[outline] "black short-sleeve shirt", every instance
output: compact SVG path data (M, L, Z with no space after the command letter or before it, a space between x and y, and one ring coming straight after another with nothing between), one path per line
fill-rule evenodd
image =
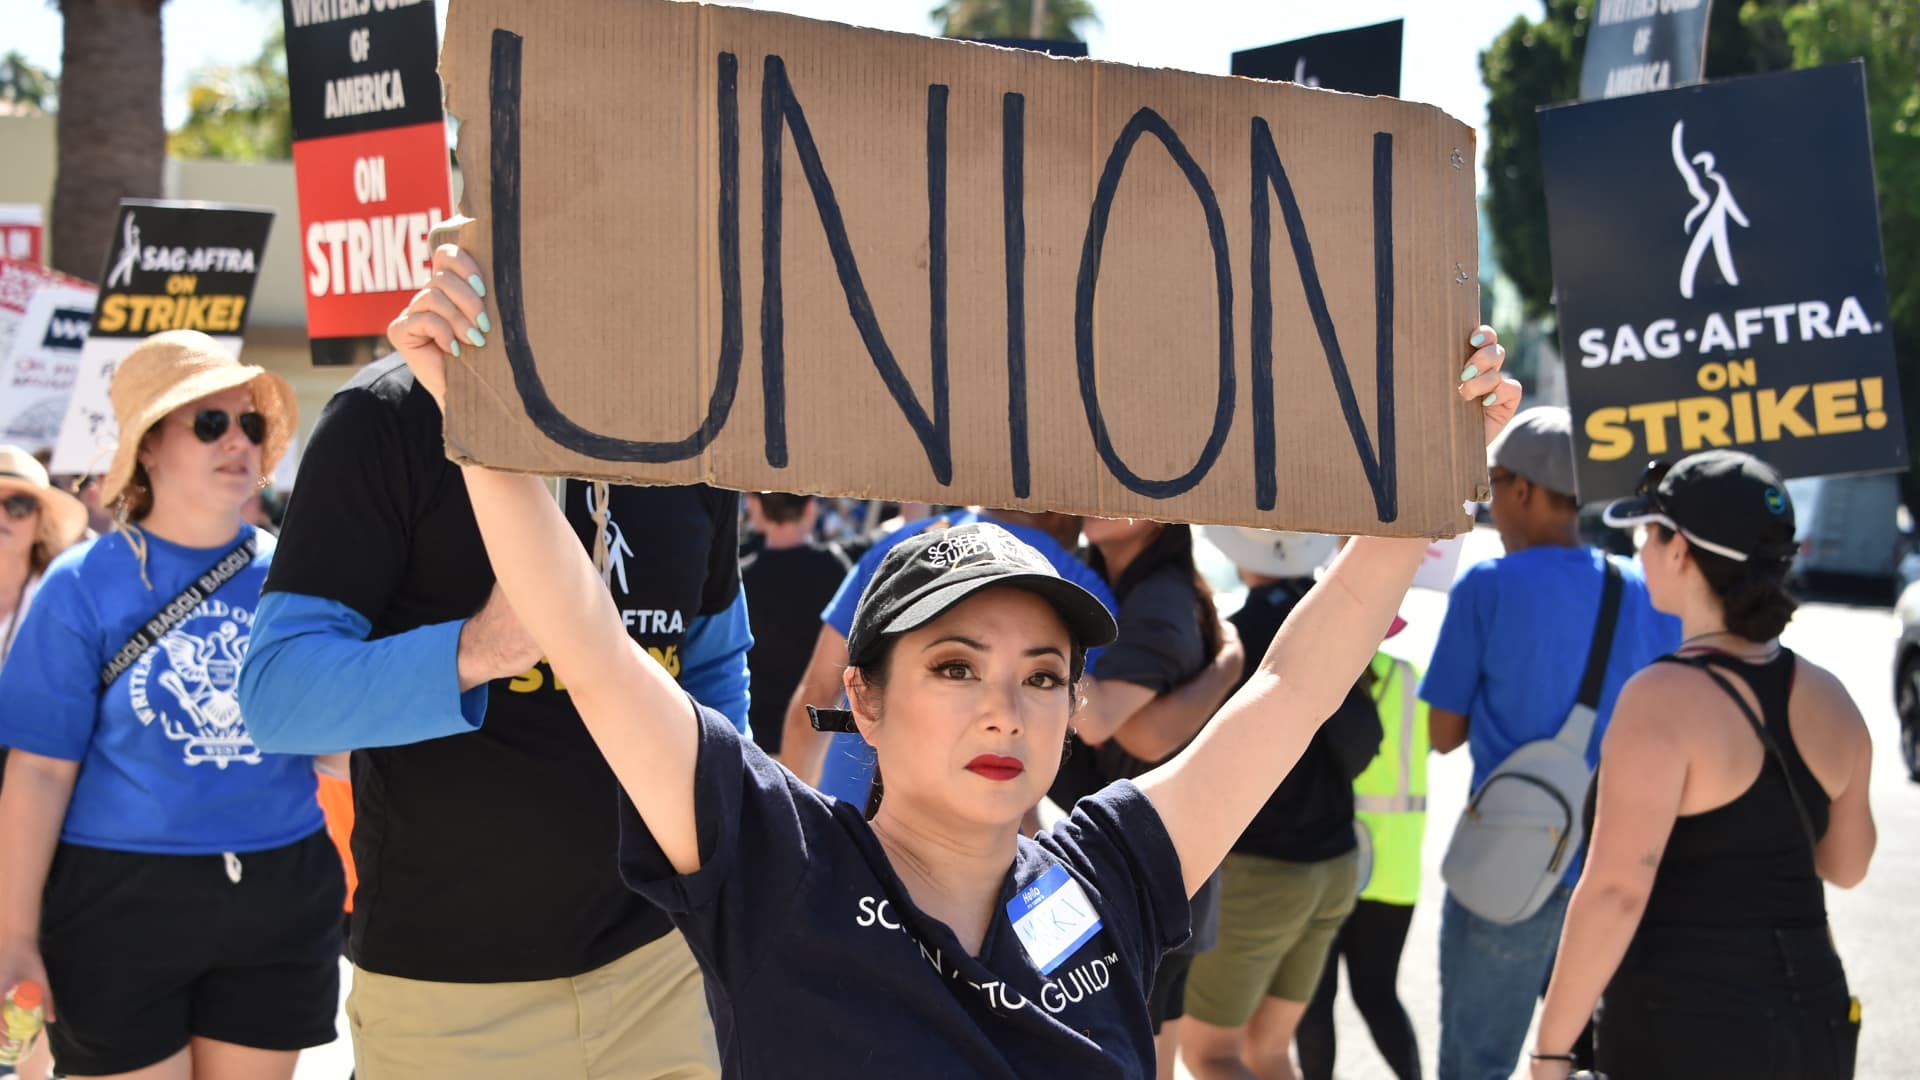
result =
M741 558L742 583L747 597L753 644L749 657L752 692L749 719L755 740L772 755L780 752L786 709L812 655L821 622L821 613L832 599L853 564L837 547L809 544L788 548L764 548Z
M727 1077L1151 1077L1155 1055L1146 999L1160 955L1187 938L1188 909L1177 852L1150 801L1128 782L1117 783L1080 802L1060 826L1034 840L1022 837L979 956L968 955L946 925L918 911L859 809L817 793L742 739L722 717L700 707L701 734L695 788L702 868L677 877L639 816L622 800L621 864L628 883L670 912L702 965ZM1028 952L1007 905L1027 903L1048 882L1070 880L1101 920L1098 930L1059 953L1048 975Z
M543 663L520 676L491 683L484 724L476 731L412 744L356 750L351 758L356 820L351 844L360 878L350 925L349 955L368 970L407 978L459 982L527 981L576 975L612 961L671 929L664 913L623 887L616 866L615 780L566 695ZM374 639L473 615L495 584L460 471L445 458L440 410L396 356L364 367L329 400L308 443L266 588L334 600L365 616ZM673 670L688 621L725 610L738 598L736 495L703 487L613 488L610 585L632 636ZM583 542L591 544L590 485L569 483L566 510Z
M1355 849L1353 785L1342 773L1321 731L1316 733L1296 764L1257 814L1231 850L1291 862L1316 862L1340 856ZM1231 617L1243 643L1247 664L1241 683L1255 670L1285 620L1312 582L1295 580L1251 588L1244 606ZM1364 718L1376 708L1370 696L1358 687L1350 691L1331 723L1341 723L1348 710L1358 710Z

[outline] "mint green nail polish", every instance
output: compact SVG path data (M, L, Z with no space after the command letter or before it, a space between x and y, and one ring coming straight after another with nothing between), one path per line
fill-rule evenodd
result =
M1480 370L1476 364L1469 364L1460 376L1460 381L1463 383L1471 380L1480 374Z
M457 358L461 356L461 347L458 341L456 340L451 342L451 355Z
M1476 332L1470 339L1470 343L1473 347L1478 348L1484 346L1487 341L1487 336L1485 332Z
M469 341L477 347L484 347L486 343L484 336L478 329L470 327L466 332L466 336Z
M483 282L479 275L475 274L468 276L468 281L478 296L484 298L486 295L486 290ZM1475 345L1480 344L1476 340Z
M478 327L482 333L491 333L492 329L489 317L485 311L479 313L476 320Z
M1498 396L1497 392L1488 395L1483 401L1483 406L1492 406L1497 403Z

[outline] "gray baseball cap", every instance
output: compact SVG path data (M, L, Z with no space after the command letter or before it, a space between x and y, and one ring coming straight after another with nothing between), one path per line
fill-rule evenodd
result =
M1552 406L1535 406L1517 414L1487 448L1489 468L1498 467L1523 477L1536 485L1558 493L1571 496L1576 494L1571 417L1568 409Z

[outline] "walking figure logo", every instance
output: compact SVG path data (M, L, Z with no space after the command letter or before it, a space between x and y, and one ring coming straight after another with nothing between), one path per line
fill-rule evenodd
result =
M1726 181L1715 168L1715 157L1709 152L1701 151L1689 157L1683 147L1684 121L1676 121L1672 133L1672 153L1675 164L1695 201L1684 222L1683 229L1694 236L1682 266L1679 285L1682 298L1693 299L1696 273L1706 250L1711 247L1722 276L1728 285L1739 286L1739 279L1729 247L1728 219L1750 228L1750 223L1736 202ZM1715 187L1711 196L1702 184L1702 176Z
M122 249L106 280L106 287L112 288L118 285L131 286L133 274L139 260L140 253L139 232L133 215L129 213L125 219Z

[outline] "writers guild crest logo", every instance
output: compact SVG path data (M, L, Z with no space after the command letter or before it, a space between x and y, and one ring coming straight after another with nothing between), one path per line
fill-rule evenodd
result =
M168 739L182 743L183 760L189 767L209 762L223 770L230 764L259 764L262 756L243 724L237 699L238 674L249 644L253 613L216 599L210 599L137 661L127 683L133 713L143 726L158 725Z
M109 289L119 286L131 287L134 273L140 259L141 250L139 238L140 234L133 214L129 212L124 220L122 248L106 279L105 287Z
M1729 285L1738 286L1740 282L1731 251L1728 232L1729 220L1746 229L1751 224L1738 205L1726 180L1717 170L1714 154L1704 151L1688 155L1683 144L1684 120L1676 122L1672 130L1671 146L1674 163L1695 202L1684 219L1683 228L1693 239L1681 268L1679 287L1682 298L1693 299L1696 275L1703 257L1710 247L1723 280Z

